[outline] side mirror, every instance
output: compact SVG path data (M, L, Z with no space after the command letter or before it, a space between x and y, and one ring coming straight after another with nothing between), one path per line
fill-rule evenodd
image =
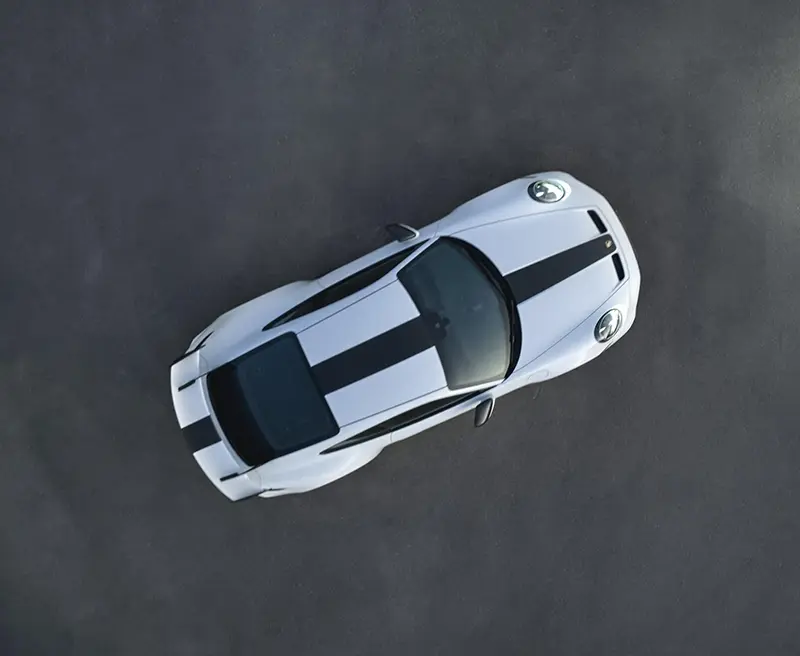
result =
M495 402L495 398L489 398L482 401L476 408L474 422L475 427L479 427L484 425L489 420L493 413Z
M393 240L400 242L410 241L417 238L419 236L419 232L415 229L405 224L394 223L386 226L386 230Z

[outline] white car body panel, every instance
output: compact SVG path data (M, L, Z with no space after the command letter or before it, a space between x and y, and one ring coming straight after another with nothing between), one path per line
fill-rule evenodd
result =
M558 209L566 209L567 205L581 205L582 190L587 190L591 193L585 194L586 201L597 193L582 185L569 175L562 173L554 172L533 175L515 180L487 192L459 206L448 215L435 224L440 231L447 234L473 227L518 217L549 213ZM545 204L537 203L528 196L527 189L534 178L552 178L560 180L566 191L564 199L556 204ZM577 182L577 204L575 196Z
M463 204L444 218L419 230L419 236L411 242L392 242L314 281L293 282L225 313L192 341L186 355L171 366L171 387L176 415L197 461L218 489L232 500L258 495L266 497L312 490L344 476L374 459L385 447L474 408L485 399L499 397L525 385L554 378L595 358L629 331L635 317L641 278L633 249L616 214L600 194L565 173L553 172L518 179ZM450 390L436 348L430 347L362 375L351 375L346 364L359 361L351 355L421 319L417 308L396 273L444 236L469 242L491 260L502 276L519 279L538 264L593 241L600 243L600 232L587 210L597 212L607 230L610 252L517 303L522 337L517 364L507 378L461 390ZM295 334L339 430L335 435L250 468L239 456L216 416L208 388L209 374L287 333ZM266 325L320 291L414 246L418 247L372 283L346 297L266 329ZM466 394L460 402L414 422L359 441L361 434L404 413ZM528 186L536 179L557 179L566 193L557 203L540 203L528 196ZM609 343L597 343L593 330L599 319L612 307L621 311L624 323ZM610 254L618 254L625 276L621 282Z
M206 335L212 333L214 348L204 351L203 356L209 361L211 351L225 356L236 348L237 344L248 340L252 342L255 336L260 336L259 332L264 323L264 316L277 316L290 307L320 291L322 288L317 281L298 281L274 290L243 304L219 317L193 340L190 349Z
M370 294L357 302L299 332L298 338L311 365L316 364L340 352L365 341L374 335L382 333L397 325L417 316L418 312L412 300L399 282L395 281L379 286L380 292Z
M203 368L203 361L199 351L196 351L189 356L174 364L171 370L171 387L173 398L173 404L180 427L183 428L209 415L211 411L206 398L197 385L184 386L201 375Z
M619 284L612 263L607 259L598 262L532 298L519 306L519 310L524 338L518 364L523 366L542 353L582 321L598 307L598 299L606 299Z
M475 227L453 233L455 237L465 240L479 248L498 268L504 274L512 272L530 264L593 238L597 235L597 230L585 211L575 210L553 211L533 216L524 216Z
M313 452L316 457L310 458L306 451L297 451L268 462L257 470L266 491L261 494L262 497L279 496L290 493L309 491L340 478L367 464L381 453L383 449L390 444L390 436L386 435L351 448L319 456L319 449Z
M446 421L475 408L481 401L494 395L499 386L500 380L492 383L485 384L459 390L457 395L474 393L474 395L454 405L431 416L416 422L412 425L392 431L391 436L391 444L404 440L432 427ZM453 392L445 387L439 390L425 401L428 402L453 396Z
M321 287L326 288L342 280L347 277L364 269L371 265L407 248L408 244L393 242L383 246L320 277L318 281Z
M374 423L380 423L374 418L379 418L388 412L387 418L399 413L405 404L413 404L418 398L432 399L431 394L446 388L446 380L438 357L434 348L430 348L401 362L362 379L358 384L349 385L326 396L332 412L340 426L344 427L362 419L373 419Z

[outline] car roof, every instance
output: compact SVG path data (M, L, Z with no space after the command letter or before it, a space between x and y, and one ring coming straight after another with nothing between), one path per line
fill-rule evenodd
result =
M348 306L297 332L297 338L304 351L319 386L338 424L342 427L416 399L423 400L428 395L447 386L444 372L429 333L415 305L402 285L393 275L387 283Z

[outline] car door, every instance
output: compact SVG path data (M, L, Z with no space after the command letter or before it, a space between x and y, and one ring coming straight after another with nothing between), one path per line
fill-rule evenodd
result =
M391 443L396 443L466 412L473 410L484 398L488 398L491 389L496 383L492 383L458 391L452 395L428 403L408 412L405 421L398 421L391 435Z
M331 453L346 449L350 449L366 442L386 441L386 444L398 441L473 408L483 399L490 386L483 385L478 388L464 390L428 402L396 415L327 448L320 453Z

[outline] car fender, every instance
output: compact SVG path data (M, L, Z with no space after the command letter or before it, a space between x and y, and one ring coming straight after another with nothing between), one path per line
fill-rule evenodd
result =
M571 207L581 198L572 198L572 187L579 184L575 179L563 172L544 172L514 180L492 189L461 204L446 216L431 225L439 235L447 235L467 229L514 218L553 211L553 207L533 200L528 193L528 188L535 178L557 178L568 190L567 197L557 205L559 210L566 207Z
M262 496L275 496L272 491L288 493L307 491L320 487L349 474L374 460L390 442L388 435L330 453L320 453L320 444L281 457L267 463L257 469L265 492ZM328 440L324 445L335 440Z
M263 326L284 312L321 290L319 283L315 280L293 282L266 293L240 305L220 316L193 340L193 345L208 336L204 344L203 353L204 359L215 360L214 354L227 352L229 348L246 338L259 334Z
M565 334L536 358L516 371L505 381L498 386L497 395L503 395L529 384L539 383L558 377L583 365L596 358L625 335L633 323L636 315L636 297L632 295L630 284L627 282L622 285L586 319ZM611 308L619 309L623 315L623 326L609 343L598 343L594 337L594 328L597 322Z

